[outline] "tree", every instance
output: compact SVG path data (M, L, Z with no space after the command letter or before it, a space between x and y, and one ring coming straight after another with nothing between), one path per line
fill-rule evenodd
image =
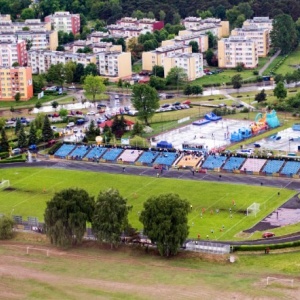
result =
M131 100L134 107L138 112L138 117L139 119L144 121L146 125L149 125L149 118L150 118L155 114L155 110L159 108L159 99L157 91L153 88L148 85L140 84L142 85L136 85L133 87Z
M213 35L213 33L209 31L207 32L206 33L208 37L208 45L209 49L213 49L217 48L217 36Z
M121 196L118 190L111 188L106 190L100 191L96 201L94 212L92 220L92 229L94 233L98 240L108 242L111 244L111 248L119 243L122 232L128 227L128 213L130 209L127 205L126 199Z
M41 75L37 75L33 77L33 89L34 93L40 93L45 85L45 81L44 76Z
M42 129L42 133L43 141L46 142L47 142L53 139L54 138L53 131L51 128L51 124L49 119L47 115L45 115Z
M1 131L3 127L4 129L6 124L6 119L4 117L0 117L0 129Z
M281 54L283 55L288 53L293 50L298 46L298 36L297 32L296 25L290 15L285 14L281 14L281 15L276 16L273 21L273 29L270 34L270 35L272 42L273 47L278 48L281 50Z
M8 217L4 216L3 216L1 217L0 218L0 240L2 240L11 239L13 236L13 227L14 223L12 219Z
M98 72L96 64L92 63L90 63L85 67L84 71L84 75L86 76L88 75L92 75L94 76L98 75Z
M68 110L64 108L61 108L59 111L59 116L62 118L66 117L68 114Z
M195 95L199 95L203 93L203 88L201 86L197 85L193 85L191 89L192 89L192 94Z
M57 101L52 101L51 103L52 109L53 107L55 110L56 112L56 108L60 105L59 104Z
M213 16L211 12L212 11L207 10L205 11L201 11L197 10L197 13L199 16L200 17L203 19L209 18L213 17Z
M242 78L240 74L238 74L234 75L231 79L231 83L233 86L233 88L239 90L241 88L242 84Z
M46 233L52 244L65 247L81 243L86 229L86 222L91 222L94 209L94 200L84 189L77 189L69 188L56 193L51 200L47 202L44 216Z
M160 21L164 21L166 16L166 13L162 10L160 10L159 13L159 19Z
M188 96L192 94L192 86L191 85L187 85L185 86L183 91L184 95L187 95Z
M209 66L213 66L212 60L214 55L214 53L212 49L208 49L206 52L206 59L207 63Z
M15 101L18 102L19 102L21 98L21 94L18 92L17 92L14 97Z
M190 47L191 45L192 49L192 53L198 53L199 51L199 46L197 42L195 41L190 41L189 44Z
M20 66L18 62L14 62L12 65L12 67L19 67Z
M36 15L35 16L35 11L33 9L29 8L25 8L24 10L23 8L21 15L21 19L25 20L28 19L35 19Z
M15 128L15 134L17 135L21 128L22 124L20 119L18 118L17 117Z
M109 126L105 125L103 129L103 135L105 144L108 144L112 138L113 136L111 128Z
M132 134L133 136L140 135L143 131L143 127L138 121L133 125Z
M156 243L158 251L162 256L166 256L168 257L177 254L178 250L186 239L189 233L188 220L187 216L190 210L190 205L186 200L182 200L177 194L162 194L164 195L152 196L144 203L144 208L140 216L140 220L144 227L144 234L148 236L152 243Z
M18 147L21 148L25 148L27 145L27 138L24 130L24 126L22 124L21 127L18 133Z
M10 147L9 146L9 142L7 137L6 132L4 127L2 127L1 132L0 147L0 151L3 152L8 152Z
M152 74L158 77L164 78L164 67L162 66L154 65L152 69Z
M157 90L163 90L165 88L166 84L166 80L163 78L162 78L155 76L150 76L150 78L149 85Z
M181 85L185 82L187 81L187 75L184 69L179 67L173 67L175 68L171 68L166 78L167 84L172 85L176 85L177 87Z
M94 103L96 95L103 93L106 89L106 88L103 82L103 78L102 78L99 76L87 75L85 79L84 78L84 83L83 87L86 92L87 93L92 95L92 100Z
M179 13L177 12L175 13L174 13L172 21L172 24L177 25L179 25L181 20L181 17Z
M266 96L267 96L264 89L262 89L259 93L255 95L255 99L258 103L266 100Z
M28 139L28 145L35 145L37 142L37 134L36 129L33 122L31 122L30 127Z
M124 118L124 114L123 116L122 114L120 118L116 115L113 120L112 126L111 128L112 132L116 137L117 138L121 138L124 133L126 129L126 122Z
M77 83L81 82L81 79L84 75L84 65L80 63L78 63L77 65L76 63L75 73L74 71L73 77L73 81Z
M287 95L287 91L285 87L283 82L278 82L273 92L276 97L280 100L284 100L285 99Z
M42 105L41 101L37 101L35 105L35 108L39 109L43 106Z
M63 86L63 84L65 81L65 69L63 64L62 63L58 63L56 64L52 64L48 70L47 75L46 73L46 78L48 82L52 82L57 84L61 86Z
M56 51L64 52L65 50L64 46L60 45L58 45L56 49Z

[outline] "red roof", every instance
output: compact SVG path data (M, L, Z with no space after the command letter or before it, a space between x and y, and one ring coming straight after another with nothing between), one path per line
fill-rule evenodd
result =
M104 128L105 126L112 127L113 121L114 120L108 120L100 124L99 125L100 128ZM125 122L127 126L131 126L134 125L134 122L125 119Z

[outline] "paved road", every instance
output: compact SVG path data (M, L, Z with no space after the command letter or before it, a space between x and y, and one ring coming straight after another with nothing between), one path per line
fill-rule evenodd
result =
M280 54L281 50L278 50L270 59L259 71L259 75L262 76L263 72L266 70L276 57Z

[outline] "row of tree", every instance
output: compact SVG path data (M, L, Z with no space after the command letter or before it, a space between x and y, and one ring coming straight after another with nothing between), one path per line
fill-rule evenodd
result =
M90 222L92 226L92 232L99 242L109 243L112 248L117 246L121 241L121 237L130 235L136 230L132 230L128 220L128 215L132 207L128 204L126 199L116 189L111 188L100 191L96 200L83 189L66 189L56 193L51 200L47 202L46 208L44 216L46 233L50 239L51 243L63 247L67 247L81 243L86 229L86 223ZM188 214L190 210L190 206L188 202L182 199L176 194L164 194L150 197L144 204L144 208L140 215L139 219L143 225L143 233L156 245L159 252L162 256L169 256L177 254L178 250L182 245L187 237L189 232L188 223Z

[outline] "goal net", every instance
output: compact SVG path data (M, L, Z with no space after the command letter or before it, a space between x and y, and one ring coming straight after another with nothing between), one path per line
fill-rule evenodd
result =
M8 180L1 180L0 183L0 189L5 189L9 187L10 187L10 181Z
M250 205L247 209L247 216L252 215L256 217L257 214L260 210L260 204L258 203L254 203Z

